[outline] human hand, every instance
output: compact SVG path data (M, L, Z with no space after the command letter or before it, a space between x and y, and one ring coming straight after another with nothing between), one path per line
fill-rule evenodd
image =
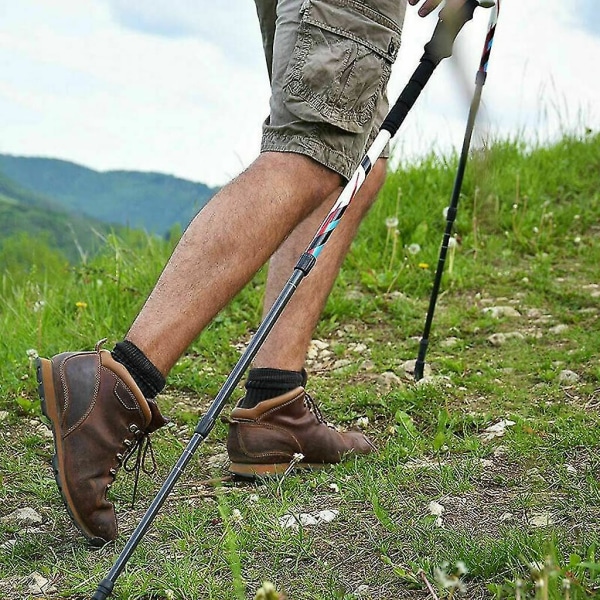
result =
M418 11L419 16L425 17L431 13L443 0L425 0L421 6ZM451 12L460 9L465 2L465 0L447 0L445 9L447 9ZM418 4L421 0L408 0L409 4L413 6Z

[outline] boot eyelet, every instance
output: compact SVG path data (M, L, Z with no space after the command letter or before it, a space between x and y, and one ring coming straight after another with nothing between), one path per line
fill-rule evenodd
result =
M116 469L112 468L109 471L110 475L113 475L111 476L116 477L117 471Z
M132 446L132 442L129 440L127 439L123 441L124 445L129 448L130 447Z
M116 456L117 459L120 464L123 460L123 454L119 453Z
M129 428L129 431L135 434L136 433L140 431L138 426L134 424L130 424L128 430Z

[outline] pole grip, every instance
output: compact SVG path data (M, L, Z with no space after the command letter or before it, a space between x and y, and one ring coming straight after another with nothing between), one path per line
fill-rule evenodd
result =
M443 59L451 56L454 41L462 28L473 16L475 8L479 5L478 0L467 0L462 7L451 12L446 8L442 10L431 39L424 47L424 53L416 70L382 124L381 129L389 131L392 138L395 135L437 66Z

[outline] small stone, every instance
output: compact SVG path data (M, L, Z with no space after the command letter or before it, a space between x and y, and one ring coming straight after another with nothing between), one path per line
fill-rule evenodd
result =
M364 293L358 290L354 289L350 290L345 293L345 297L346 299L355 301L357 300L361 300L365 297Z
M37 595L47 595L56 593L58 591L56 587L52 586L50 581L43 576L37 572L33 572L28 579L28 589L32 594Z
M514 520L514 516L513 514L509 512L504 512L499 518L499 520L501 523Z
M0 550L4 550L9 551L16 545L17 541L16 539L11 539L1 544L0 545Z
M588 290L590 293L591 297L595 298L600 297L600 285L596 284L591 284L583 286L583 289Z
M322 522L330 522L334 520L340 512L337 510L332 510L326 509L317 513L317 518Z
M375 364L373 360L369 359L366 360L361 363L361 369L366 371L370 371L374 370L376 365Z
M457 345L459 341L459 339L455 337L449 337L440 342L440 346L446 348L453 347Z
M316 348L318 350L323 350L328 348L329 347L329 343L323 341L318 339L313 339L310 344L311 346Z
M352 361L348 359L339 359L333 363L332 368L334 370L343 369L353 364L353 361Z
M348 348L353 352L360 354L361 354L365 353L368 349L367 345L362 343L358 343L354 344L349 344Z
M229 458L227 452L223 452L209 457L206 461L206 465L210 468L217 469L221 469L227 467L229 463Z
M337 510L332 510L327 509L314 513L310 513L288 514L284 515L277 520L281 528L290 528L298 530L300 526L310 526L317 525L321 523L328 523L334 520L340 512Z
M9 415L9 412L7 411L1 410L0 413L0 422L1 422L7 419Z
M409 360L404 362L401 367L409 377L414 377L415 370L416 364L416 360L412 359L414 360ZM426 377L430 376L432 372L431 368L429 364L425 364L423 371L423 376Z
M580 379L579 375L571 370L565 369L560 372L559 377L559 382L568 384L577 383Z
M370 589L368 585L364 584L360 584L356 589L354 593L359 596L363 596L368 594Z
M38 427L36 429L36 433L41 437L51 440L53 439L53 435L51 430L43 424L41 422Z
M569 329L568 325L564 324L559 324L549 329L549 333L556 335L558 335L564 333Z
M369 424L369 420L367 416L362 416L364 417L359 417L356 422L357 427L361 428L362 429L366 428Z
M513 332L501 333L497 333L490 335L487 339L490 344L495 347L499 347L505 344L508 340L513 339L524 339L525 336L520 332L515 331Z
M489 315L494 318L499 319L504 317L515 318L522 316L516 309L510 306L491 306L483 309L483 313Z
M428 506L429 512L432 515L437 516L441 516L445 510L444 506L439 503L435 501L431 501Z
M479 437L485 442L490 441L495 438L504 436L506 432L506 428L509 427L514 426L516 423L510 420L503 419L497 423L489 426L483 432Z
M449 376L436 376L428 375L423 377L423 378L416 382L417 386L423 386L442 387L451 388L452 386Z
M378 376L377 383L389 388L396 386L403 384L401 378L391 371L386 371Z
M569 464L565 464L565 468L568 473L573 474L577 474L577 470L573 465Z
M43 519L34 509L27 507L16 510L0 519L1 522L14 523L23 527L25 527L42 524Z
M529 524L534 527L544 527L556 524L552 514L545 512L538 512L531 515L529 519Z

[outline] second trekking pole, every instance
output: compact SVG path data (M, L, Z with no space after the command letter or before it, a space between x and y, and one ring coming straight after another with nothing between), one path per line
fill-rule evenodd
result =
M451 198L446 217L446 227L443 238L428 309L415 367L414 377L417 382L423 378L426 354L429 342L429 338L438 295L441 283L449 243L455 219L468 157L473 130L481 99L482 90L487 77L488 62L494 39L500 7L500 0L498 0L492 9L485 42L478 70L476 76L476 85L474 94L472 99L458 167Z

